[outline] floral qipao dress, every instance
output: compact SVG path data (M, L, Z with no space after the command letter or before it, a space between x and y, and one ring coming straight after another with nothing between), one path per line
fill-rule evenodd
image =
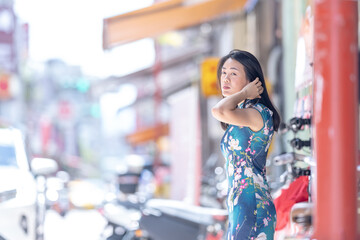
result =
M274 132L273 128L272 111L260 103L250 103L245 106L258 110L262 117L264 125L261 130L254 132L248 127L229 125L221 141L221 150L226 160L226 171L228 182L228 189L227 204L229 215L229 223L227 236L227 240L271 240L273 239L276 222L276 211L269 191L269 187L266 178L266 169L265 167L267 154L271 141ZM238 107L243 108L242 104Z

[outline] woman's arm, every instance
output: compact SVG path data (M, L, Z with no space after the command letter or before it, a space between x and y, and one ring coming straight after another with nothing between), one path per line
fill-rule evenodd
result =
M253 131L257 131L261 129L263 125L263 120L260 113L257 110L250 108L241 109L237 108L237 105L246 99L250 99L259 98L263 90L261 82L257 79L245 86L241 91L234 94L223 99L216 104L212 109L212 115L218 120L222 122L234 125L241 126L246 126L253 130Z

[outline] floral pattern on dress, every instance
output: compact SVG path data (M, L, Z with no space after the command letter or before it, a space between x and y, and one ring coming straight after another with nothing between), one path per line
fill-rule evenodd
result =
M273 239L276 222L276 214L274 205L269 191L269 187L266 178L266 169L265 165L268 150L274 133L271 110L259 103L254 104L250 103L249 107L256 109L261 115L263 119L264 125L260 131L254 132L250 128L246 127L231 125L228 127L221 141L221 149L226 161L225 165L228 182L228 188L227 203L229 215L229 223L227 235L227 240L248 240L250 239L269 240Z

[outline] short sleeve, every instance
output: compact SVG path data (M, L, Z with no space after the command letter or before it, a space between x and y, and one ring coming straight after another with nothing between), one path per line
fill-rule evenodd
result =
M272 118L273 112L267 107L260 103L258 103L254 105L253 104L252 108L256 109L261 115L262 116L264 125L263 124L263 129L265 128L267 129L272 128L273 124L273 120Z

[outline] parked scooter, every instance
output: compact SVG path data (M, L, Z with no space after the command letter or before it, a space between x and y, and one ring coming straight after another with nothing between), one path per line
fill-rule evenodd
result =
M214 153L207 159L206 164L202 167L202 171L201 192L199 202L200 206L214 208L221 208L226 209L226 199L228 187L227 185L227 181L224 168L222 167L220 162L223 162L223 160L220 160L219 155Z
M103 239L110 240L175 240L218 240L223 239L227 220L227 210L223 209L220 202L216 203L221 207L209 207L195 206L178 201L167 199L152 199L152 194L145 191L139 191L139 183L149 182L144 180L150 178L148 170L144 169L143 171L130 171L122 172L116 177L119 184L115 184L117 189L113 192L113 199L106 202L102 208L101 212L108 222L103 234ZM216 189L217 182L206 181L208 187ZM142 189L151 189L149 186ZM210 176L205 178L209 180ZM207 197L211 197L210 193ZM219 171L218 175L222 174Z
M139 227L139 221L141 217L141 209L143 204L135 195L123 200L118 199L114 199L111 201L105 203L101 211L102 214L107 221L107 224L102 234L102 239L111 240L150 240L146 232L141 230Z
M150 199L145 204L140 221L140 228L147 231L151 239L158 240L185 240L218 240L223 239L228 215L227 210L223 209L201 207L183 203L185 202L166 199Z
M109 191L108 195L100 211L100 212L107 221L107 224L102 234L102 239L107 240L150 240L146 232L141 230L139 227L139 221L141 217L141 210L145 202L149 197L145 191L142 196L138 191L139 183L144 176L148 177L149 171L145 169L145 166L143 162L138 160L143 160L138 156L131 156L134 161L129 161L129 165L120 167L116 174L115 183L111 185L113 189ZM135 163L137 165L130 165Z
M107 219L108 223L102 235L102 239L111 240L169 240L170 235L172 240L181 240L185 239L192 240L221 240L224 236L227 220L227 210L223 209L201 207L190 205L180 201L165 199L150 199L148 200L142 199L137 195L132 195L125 201L117 199L113 201L105 203L101 212L103 216Z

